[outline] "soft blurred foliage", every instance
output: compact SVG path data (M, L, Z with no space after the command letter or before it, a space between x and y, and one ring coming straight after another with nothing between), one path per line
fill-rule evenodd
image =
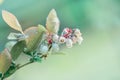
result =
M67 54L65 55L61 55L49 56L47 60L43 61L42 63L38 63L32 64L26 67L21 69L14 74L14 75L9 78L9 80L34 80L32 79L39 80L120 80L120 35L119 37L120 31L120 1L118 0L4 0L0 0L0 50L1 52L4 48L5 43L8 41L7 38L8 34L12 31L12 32L16 32L17 31L11 29L3 20L1 14L1 10L5 10L9 11L15 15L18 19L24 30L25 29L31 26L40 24L45 25L47 15L52 8L55 8L56 10L61 23L60 27L60 31L65 27L75 27L80 28L81 31L83 35L84 40L81 46L76 45L76 46L71 49L66 49L62 50ZM23 61L27 58L25 55L21 55L17 62L23 63L26 61Z
M3 2L3 0L0 0L0 4L4 3Z

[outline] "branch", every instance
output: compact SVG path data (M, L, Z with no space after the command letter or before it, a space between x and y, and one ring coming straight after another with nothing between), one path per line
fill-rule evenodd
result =
M18 67L17 70L28 65L32 63L34 63L34 61L29 61L31 62L28 62Z

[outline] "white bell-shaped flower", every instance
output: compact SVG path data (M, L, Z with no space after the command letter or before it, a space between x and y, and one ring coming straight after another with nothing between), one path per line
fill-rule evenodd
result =
M82 43L83 39L82 37L79 37L77 42L78 42L79 45Z
M56 43L52 43L52 51L54 52L58 52L59 50L59 45Z
M75 29L74 34L78 39L82 34L81 35L80 29Z
M59 39L59 43L65 43L66 42L66 38L61 36Z
M58 40L59 36L57 34L53 34L53 38L52 38L54 42L58 42Z
M71 39L67 39L66 41L66 45L69 49L70 48L73 46L73 43Z
M47 53L49 48L48 49L48 45L43 45L43 43L40 47L40 53L45 54Z
M73 44L77 43L78 39L78 37L77 39L74 35L72 38Z

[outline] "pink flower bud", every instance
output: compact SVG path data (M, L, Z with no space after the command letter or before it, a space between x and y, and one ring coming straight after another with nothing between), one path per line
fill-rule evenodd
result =
M48 43L51 44L52 44L52 39L48 39Z
M73 30L69 28L65 28L62 33L62 36L66 38L69 38L71 35L73 31L71 31Z

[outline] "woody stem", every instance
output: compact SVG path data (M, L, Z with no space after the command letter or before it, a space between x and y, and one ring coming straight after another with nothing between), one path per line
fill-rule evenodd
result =
M31 61L29 62L28 62L18 67L17 70L30 64L34 62L35 61Z

